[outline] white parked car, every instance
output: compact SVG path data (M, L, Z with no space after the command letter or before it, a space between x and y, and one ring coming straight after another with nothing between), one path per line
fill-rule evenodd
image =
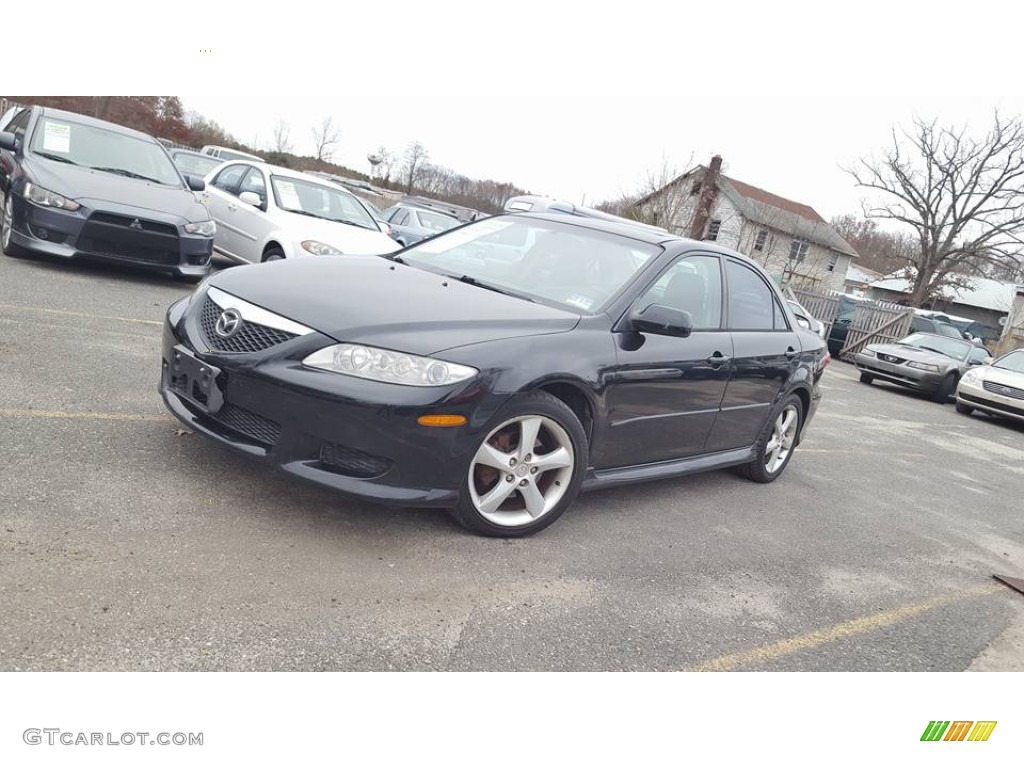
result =
M206 177L207 205L218 227L213 246L218 253L241 263L256 263L284 258L348 254L355 255L372 255L392 252L402 247L387 235L359 199L339 186L316 176L260 162L229 162L217 168Z
M247 160L255 162L264 162L262 158L252 154L237 150L215 145L204 145L201 150L201 154L206 154L224 160Z
M1007 353L994 361L989 360L987 365L971 368L961 377L956 393L956 410L960 413L968 415L978 410L984 413L1024 421L1024 348Z

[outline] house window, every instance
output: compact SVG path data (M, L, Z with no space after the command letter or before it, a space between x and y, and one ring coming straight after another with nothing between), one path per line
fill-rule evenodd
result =
M792 242L789 256L789 260L796 263L802 263L804 260L810 244L806 241L795 239Z
M706 240L713 241L717 240L722 221L718 219L713 219L710 223L707 234L705 238Z
M833 272L838 264L840 256L837 252L833 251L831 255L830 261L827 267L828 272Z
M757 234L754 244L754 251L763 251L765 246L768 234L768 229L761 229Z
M690 191L690 195L696 195L700 192L701 188L701 180L696 180L698 181L694 181Z

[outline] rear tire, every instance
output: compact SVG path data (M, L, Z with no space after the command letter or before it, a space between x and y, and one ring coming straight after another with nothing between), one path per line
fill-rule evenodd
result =
M478 449L465 470L458 503L451 513L459 523L474 533L491 537L513 538L533 534L552 524L571 506L579 492L588 465L589 447L585 431L575 413L562 401L545 392L533 392L513 397L495 416L483 432Z
M797 395L791 394L784 399L765 427L756 445L755 459L739 468L740 473L752 481L760 483L769 483L780 477L792 457L803 422L803 403Z
M945 376L937 389L931 396L932 401L941 404L945 404L956 389L957 383L957 378L955 374L950 373Z
M956 402L955 406L957 413L969 416L974 412L974 408L966 405L959 402Z
M860 375L860 382L866 384L872 384L874 380L874 376L863 371Z

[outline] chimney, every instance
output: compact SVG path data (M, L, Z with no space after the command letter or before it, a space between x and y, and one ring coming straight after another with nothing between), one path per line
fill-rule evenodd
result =
M710 213L718 194L718 181L721 174L722 157L716 154L712 158L709 165L705 170L700 189L698 202L691 225L689 233L690 238L699 240L703 238Z

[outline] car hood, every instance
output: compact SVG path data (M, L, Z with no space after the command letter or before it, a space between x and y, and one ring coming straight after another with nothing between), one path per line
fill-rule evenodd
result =
M1022 373L992 366L983 366L978 369L982 376L983 380L1024 390L1024 373Z
M372 256L324 256L237 267L218 273L209 284L248 302L312 328L339 341L355 342L427 356L451 348L506 338L566 332L578 325L580 315L459 282L458 280Z
M165 215L157 218L165 219L168 215L180 217L186 221L193 222L208 220L211 216L205 206L197 200L192 191L183 187L171 187L141 180L124 177L104 172L35 157L30 160L29 178L43 187L92 208L103 207L102 203L111 203L138 210L142 215L146 211L154 211Z
M898 344L872 344L865 348L879 354L886 354L896 356L906 360L932 364L944 367L954 367L963 365L963 362L942 354Z
M331 246L346 254L357 255L373 255L393 252L401 247L398 243L382 232L342 223L329 221L278 209L275 213L275 219L292 235L294 240L299 243L305 240L315 240Z

